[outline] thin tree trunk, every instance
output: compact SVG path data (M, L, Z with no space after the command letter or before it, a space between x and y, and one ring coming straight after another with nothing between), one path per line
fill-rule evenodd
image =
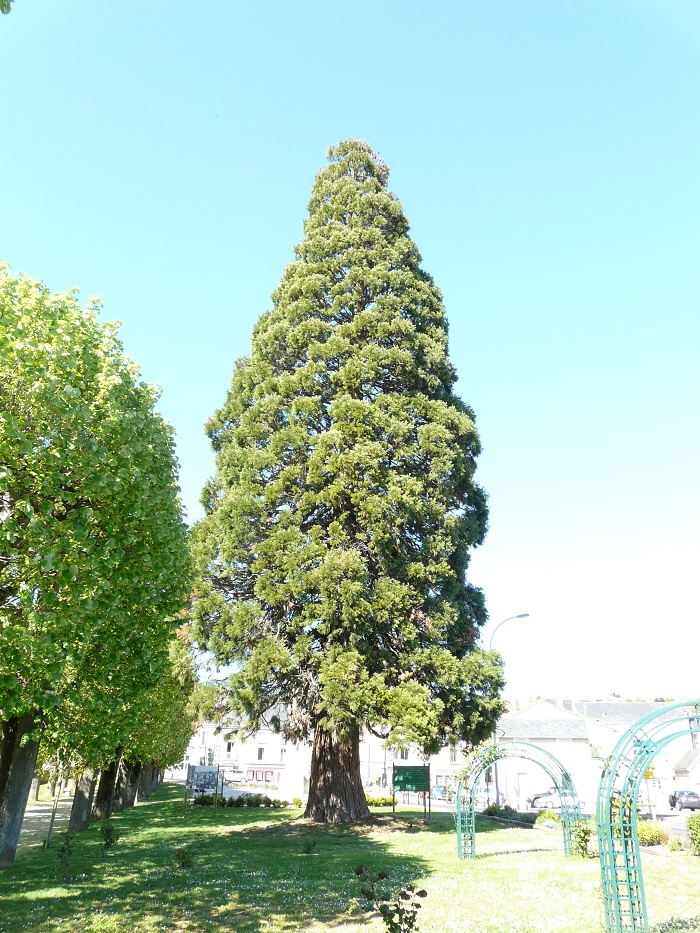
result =
M89 827L91 813L96 787L96 776L94 770L88 769L83 772L77 780L69 822L68 833L74 833L82 831Z
M144 800L148 798L150 791L150 787L152 776L152 772L153 768L152 764L149 763L142 765L138 788L137 800Z
M125 788L123 803L124 808L126 808L134 806L137 796L142 766L141 762L134 762L131 767L128 781Z
M118 813L122 811L124 807L124 800L126 788L129 782L131 767L122 757L118 768L115 789L113 807L113 813Z
M47 850L50 846L54 829L56 814L61 793L63 786L63 781L59 779L56 789L47 835L44 846Z
M123 749L123 745L116 749L115 757L101 773L92 809L91 818L95 820L108 820L112 813L117 775Z
M36 775L32 779L30 789L29 799L33 801L38 801L40 785L40 776Z
M368 819L370 815L361 779L359 747L359 729L355 729L349 738L343 740L334 732L327 731L317 726L314 735L309 788L305 817L318 822L329 823L344 823Z
M10 867L14 860L37 757L39 745L38 741L31 741L22 746L21 739L33 730L36 724L34 716L26 715L19 717L13 717L1 723L0 754L0 868Z

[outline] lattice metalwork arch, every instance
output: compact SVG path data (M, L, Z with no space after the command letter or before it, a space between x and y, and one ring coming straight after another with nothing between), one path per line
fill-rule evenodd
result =
M607 933L648 933L649 929L641 866L637 822L637 801L642 779L656 754L673 741L700 731L700 702L671 704L644 716L625 732L606 761L599 785L596 813L606 927Z
M482 776L489 767L498 761L507 758L517 758L529 760L543 768L557 789L560 799L565 855L571 855L574 846L573 834L575 825L581 816L579 799L573 782L569 773L555 757L543 749L531 743L490 743L474 749L469 758L459 783L456 804L456 815L459 859L475 858L475 815L477 798Z

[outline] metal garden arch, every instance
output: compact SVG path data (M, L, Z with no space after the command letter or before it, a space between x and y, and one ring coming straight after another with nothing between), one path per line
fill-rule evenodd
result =
M578 796L570 775L553 755L534 744L522 742L510 743L492 743L479 747L473 751L463 773L458 787L456 813L459 859L475 858L475 814L477 797L482 775L493 763L506 758L518 758L530 760L539 765L546 771L560 796L565 855L572 855L574 826L581 816Z
M642 779L656 754L673 741L688 735L700 732L700 702L671 704L644 716L625 732L606 761L599 785L596 815L606 927L607 933L626 933L630 931L649 932L641 866L637 822L637 801Z

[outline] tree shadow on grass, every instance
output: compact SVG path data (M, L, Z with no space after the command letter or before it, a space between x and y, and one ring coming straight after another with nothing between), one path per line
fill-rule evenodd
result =
M265 930L286 931L300 930L317 923L335 924L348 918L348 905L359 896L359 884L353 870L358 863L389 872L388 888L395 891L427 874L429 864L424 858L396 853L397 834L405 834L405 824L380 818L368 825L325 826L303 821L297 811L240 808L212 809L192 806L183 819L182 789L165 786L148 804L121 813L113 819L122 839L105 855L97 824L73 839L73 853L64 869L56 856L63 837L58 837L53 849L31 851L18 858L13 868L0 872L0 933L31 929L44 932L97 930L96 919L101 913L115 918L109 933L155 933L156 929L248 933Z

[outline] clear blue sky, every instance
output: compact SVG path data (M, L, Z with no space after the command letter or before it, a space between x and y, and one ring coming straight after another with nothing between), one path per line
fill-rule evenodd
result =
M176 429L183 497L191 521L200 516L199 493L213 466L202 423L224 400L234 360L249 351L251 333L299 239L311 185L329 145L350 136L366 139L391 166L390 186L402 201L426 268L444 292L460 394L474 407L484 445L478 473L491 498L491 531L473 561L470 578L485 589L492 617L484 641L500 620L527 611L531 618L507 623L493 640L506 659L509 695L605 697L611 690L630 697L698 695L699 438L700 10L695 0L553 0L362 4L149 0L134 5L70 0L16 0L10 15L0 17L0 64L3 91L0 259L59 291L74 286L103 298L105 319L122 320L122 340L148 381L162 384L161 410Z

